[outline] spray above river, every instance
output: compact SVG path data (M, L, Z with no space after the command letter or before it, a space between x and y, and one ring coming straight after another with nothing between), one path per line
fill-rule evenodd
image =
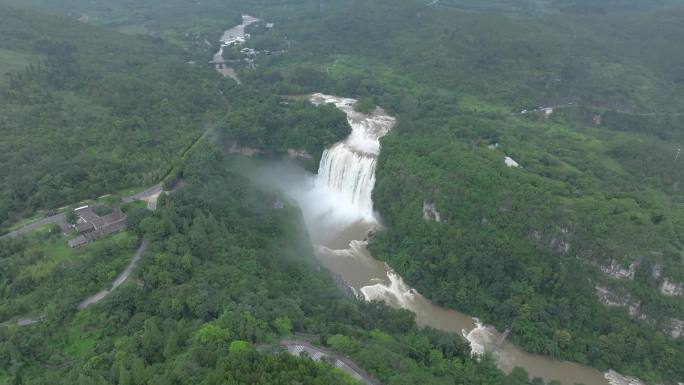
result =
M333 103L347 114L348 120L352 128L352 133L344 142L340 142L323 152L318 175L315 182L315 187L334 197L339 209L328 212L332 215L341 208L350 211L349 215L357 214L358 218L370 222L375 222L371 197L372 190L375 184L375 169L380 147L379 139L390 131L395 122L394 118L387 115L380 109L369 115L362 114L354 111L353 106L355 100L328 96L321 94L314 94L311 99L314 104Z
M392 130L396 120L378 107L369 115L353 110L356 100L314 93L309 99L315 104L332 103L346 114L353 131L347 139L332 146L323 153L317 176L300 171L295 177L291 172L275 169L270 170L279 185L299 204L318 257L326 268L343 279L354 291L368 300L381 300L392 306L404 308L415 312L417 324L460 334L469 341L474 354L492 352L498 366L507 372L518 366L525 368L532 377L540 377L546 380L559 379L565 384L606 385L640 384L634 380L612 372L604 374L590 367L527 353L507 341L493 327L484 325L474 318L456 311L439 307L412 289L386 264L373 258L366 248L369 234L381 227L377 213L373 211L372 192L375 182L376 161L381 149L380 139Z

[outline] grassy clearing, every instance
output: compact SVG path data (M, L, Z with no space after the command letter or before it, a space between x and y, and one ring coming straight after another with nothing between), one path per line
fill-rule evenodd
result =
M12 259L13 270L5 272L0 277L8 279L11 285L18 287L16 282L31 283L23 289L3 292L0 309L0 319L11 319L21 315L44 313L47 305L54 305L64 310L72 309L75 303L88 295L108 286L112 280L127 264L139 243L138 237L124 231L98 240L78 249L70 249L67 244L67 237L47 233L42 229L28 238L18 251L12 252L8 258Z
M133 236L125 232L121 232L92 242L78 249L73 249L68 246L67 242L69 238L62 236L50 237L37 241L36 248L44 257L40 262L26 267L22 273L27 274L35 278L43 278L47 276L52 272L56 265L63 261L72 260L89 260L93 251L98 249L103 244L123 244ZM33 234L35 239L44 238L40 235L47 233L52 225L39 227Z
M0 48L0 74L12 73L16 73L21 71L32 62L38 59L37 55L32 55L16 51ZM0 84L4 84L7 80L6 76L2 76L0 79Z

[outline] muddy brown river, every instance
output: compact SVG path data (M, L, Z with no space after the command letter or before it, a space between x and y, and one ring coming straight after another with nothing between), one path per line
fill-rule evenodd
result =
M390 132L396 121L379 108L367 115L353 110L355 100L314 93L309 99L315 104L333 103L346 114L353 131L345 141L337 143L323 153L317 176L302 171L296 176L282 170L271 170L272 178L300 206L318 258L327 269L343 278L354 291L368 300L381 300L392 306L407 309L415 313L417 324L460 334L469 341L474 355L490 352L502 335L492 327L483 325L475 318L457 311L437 306L403 282L402 278L383 262L374 259L365 246L367 235L381 226L372 205L371 194L375 181L375 167L380 148L380 138ZM623 376L613 371L604 374L593 368L579 364L527 353L509 342L505 341L492 353L499 368L508 373L517 365L528 371L530 378L539 377L547 381L558 380L567 385L581 384L590 385L641 385L639 380Z

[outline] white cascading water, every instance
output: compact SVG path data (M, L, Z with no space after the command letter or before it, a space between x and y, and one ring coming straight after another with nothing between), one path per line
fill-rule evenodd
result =
M473 354L479 355L490 349L500 335L494 328L483 324L478 320L451 310L445 310L433 304L403 282L402 278L386 265L374 260L366 249L367 242L363 240L367 233L378 225L371 196L375 181L375 169L380 147L380 138L388 133L395 123L395 119L378 110L371 114L362 114L352 109L356 100L321 94L313 94L310 99L313 104L332 103L346 114L352 129L350 136L325 151L321 159L318 174L294 183L284 183L285 190L299 203L318 255L328 268L350 281L354 281L354 292L361 293L366 300L382 300L391 305L414 311L418 323L449 331L459 331L470 343ZM559 376L570 383L585 383L589 385L643 385L636 379L623 376L613 370L604 374L577 364L550 360L544 357L528 354L506 343L496 351L495 358L500 367L510 370L515 366L523 366L533 374L550 379ZM351 228L360 228L365 231L360 237L346 232ZM347 240L343 245L328 243L335 239ZM455 325L472 325L465 329L455 329Z
M490 327L483 324L479 319L474 318L476 327L469 331L462 330L462 334L464 338L470 342L471 352L474 355L482 355L494 345L497 335L495 331Z
M382 282L372 285L362 287L361 291L366 301L371 301L375 300L382 301L394 307L413 310L412 302L415 298L416 294L414 290L407 286L399 275L392 271L388 271L387 276L389 280L389 284Z
M363 214L364 219L371 219L373 215L373 206L371 197L372 189L375 183L375 178L374 174L377 157L355 151L344 143L339 143L324 152L322 156L316 183L318 188L327 188L333 191L345 202L360 209Z
M305 210L314 226L313 233L318 232L322 228L327 229L361 220L370 223L376 223L371 195L375 184L375 168L380 149L379 139L390 131L395 122L393 117L379 113L369 115L358 113L353 109L354 99L336 97L318 93L311 96L311 101L315 104L332 103L346 114L352 129L350 136L344 141L336 144L323 153L313 188L306 198L302 200ZM419 302L424 301L423 297L405 284L402 278L386 266L386 279L377 278L372 284L361 287L359 291L367 301L380 300L394 306L410 310L415 312ZM496 336L489 327L483 325L476 319L476 327L468 332L463 330L464 337L469 341L474 354L482 354ZM350 243L348 248L343 250L332 250L324 247L324 252L339 258L353 258L360 260L372 258L365 250L366 242L355 240ZM330 225L331 220L335 225Z
M622 375L614 370L610 370L605 373L605 377L611 385L645 385L645 383L639 379L634 377L626 376Z
M361 214L361 219L368 221L374 221L373 206L371 195L375 182L375 169L380 147L379 139L390 131L396 119L377 111L371 114L358 113L353 108L355 99L343 98L318 93L311 96L311 101L315 104L332 103L346 114L352 130L350 136L345 140L324 151L320 162L318 175L315 182L316 188L327 190L337 198L339 206L356 208Z

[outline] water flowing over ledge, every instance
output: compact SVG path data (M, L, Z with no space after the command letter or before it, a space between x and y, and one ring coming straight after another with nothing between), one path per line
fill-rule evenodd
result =
M416 322L420 325L460 334L469 341L473 354L477 355L492 351L498 366L507 372L518 366L525 368L531 377L541 377L547 381L557 379L568 385L579 383L587 385L643 385L636 379L622 376L614 371L603 373L587 366L527 353L501 338L501 334L493 327L482 324L479 320L456 311L437 306L406 284L399 275L383 262L374 259L367 249L367 239L370 233L380 228L379 215L373 211L372 192L375 182L375 173L377 158L381 149L380 139L391 132L396 120L378 107L371 114L363 114L353 109L356 100L317 93L310 96L310 101L315 104L332 103L346 114L352 129L350 136L327 149L322 156L317 175L305 175L302 180L290 181L280 185L300 206L317 255L325 267L343 279L355 293L359 293L367 300L381 300L392 306L406 309L416 313Z

